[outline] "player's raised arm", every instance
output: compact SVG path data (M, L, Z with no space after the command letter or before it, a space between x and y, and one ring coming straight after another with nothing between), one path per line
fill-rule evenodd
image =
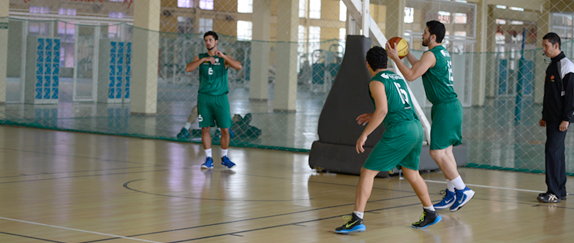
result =
M396 63L398 68L405 78L405 79L409 81L413 81L424 74L429 68L433 67L436 61L436 58L433 53L429 52L425 52L422 56L420 60L418 60L410 69L400 60L396 46L391 46L388 42L387 44L388 56ZM412 54L408 53L413 57Z

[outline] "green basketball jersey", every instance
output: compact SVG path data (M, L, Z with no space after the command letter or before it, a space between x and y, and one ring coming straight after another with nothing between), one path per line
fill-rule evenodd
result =
M200 64L199 69L199 81L200 83L198 92L209 95L216 96L226 94L229 92L228 83L228 74L227 70L225 66L225 60L222 58L217 56L213 56L215 59L215 63L211 65L211 62L204 62ZM206 53L202 53L204 54L199 54L199 59L206 57L211 57Z
M418 119L411 101L409 92L406 83L402 77L388 70L377 73L371 80L371 82L376 81L380 82L384 84L387 98L388 112L382 123L385 129L388 129L393 126L402 122ZM373 104L376 105L375 101L372 97L370 91L369 92Z
M423 83L427 98L431 103L436 104L441 103L441 101L451 100L457 97L453 87L453 80L452 63L451 58L447 50L441 45L439 45L428 51L433 53L436 58L436 64L422 75Z

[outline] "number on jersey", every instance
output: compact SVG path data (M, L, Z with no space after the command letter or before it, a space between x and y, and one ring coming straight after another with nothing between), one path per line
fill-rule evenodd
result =
M408 93L403 89L399 83L395 82L393 82L400 97L405 109L409 109L410 107L408 96Z

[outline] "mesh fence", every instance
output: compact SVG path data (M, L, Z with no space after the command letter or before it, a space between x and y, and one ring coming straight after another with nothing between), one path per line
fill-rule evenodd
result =
M197 120L192 125L189 138L176 138L197 103L199 71L186 72L185 67L196 55L206 52L202 34L209 30L215 30L220 36L218 48L242 64L242 70L228 70L230 110L234 118L232 145L299 151L309 151L312 142L318 139L317 123L321 110L345 53L345 36L353 27L341 0L168 0L160 1L102 0L84 1L62 0L10 0L10 17L8 21L7 89L6 105L1 108L1 123L54 129L153 138L184 142L201 142ZM436 19L446 24L447 30L444 44L451 53L457 94L464 107L463 139L468 149L469 166L536 172L544 171L544 154L545 130L538 126L543 94L543 79L548 60L541 56L541 36L553 30L563 38L562 49L569 58L574 56L572 37L574 26L572 1L503 1L508 5L497 5L496 1L371 0L370 14L386 37L401 36L407 39L415 56L422 56L421 34L426 21ZM159 15L159 30L134 27L138 7L147 5ZM141 85L156 92L143 105L156 107L153 115L140 114L137 108ZM426 99L420 78L410 85L429 119L431 105ZM566 139L567 173L574 173L574 138L569 134ZM145 51L158 54L148 58L147 65L135 67L133 56ZM145 83L131 78L144 71L157 77L157 82ZM135 46L145 36L158 36L147 40L153 51ZM212 128L212 134L216 144L220 133Z

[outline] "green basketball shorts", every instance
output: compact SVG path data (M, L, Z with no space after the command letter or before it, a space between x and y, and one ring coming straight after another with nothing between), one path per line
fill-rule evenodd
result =
M439 150L444 149L450 146L456 146L462 144L462 127L463 111L461 103L457 100L454 101L436 104L431 107L431 118L432 122L431 129L431 141L430 150Z
M200 93L198 95L197 108L198 106L198 119L200 127L215 127L216 125L220 128L230 128L232 124L232 119L231 119L229 103L228 99L227 94L217 96L213 96Z
M423 135L423 129L419 119L411 121L400 123L390 128L383 133L383 137L375 146L369 155L363 167L370 170L379 171L389 171L398 166L405 167L414 170L418 170L420 161L420 154L422 149Z

